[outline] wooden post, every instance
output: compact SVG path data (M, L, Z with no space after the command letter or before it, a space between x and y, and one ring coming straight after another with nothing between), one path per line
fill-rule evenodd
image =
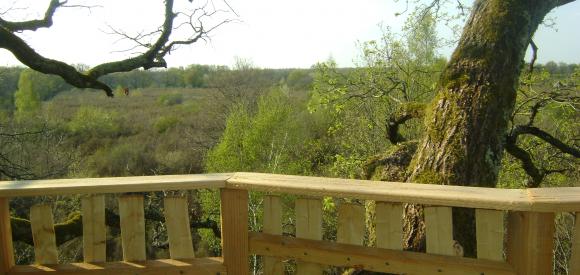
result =
M276 235L282 235L282 208L281 197L269 195L264 197L264 201L263 205L264 209L264 219L263 232L266 233ZM265 256L264 259L264 264L263 273L266 275L271 275L284 274L284 264L280 258Z
M499 261L504 261L503 255L504 249L503 250L504 238L504 211L480 209L476 209L476 229L477 251L477 257L480 259L485 259Z
M191 259L195 257L194 252L191 234L189 214L187 202L185 197L177 196L169 196L164 199L165 221L169 243L170 257L173 259Z
M119 210L121 230L121 235L123 255L123 261L146 261L145 232L143 195L137 194L135 195L124 195L119 198Z
M31 207L30 212L30 220L33 239L34 244L35 260L36 263L41 265L52 264L58 264L58 254L57 250L52 209L51 205L47 204L39 204Z
M402 204L398 203L378 202L377 201L375 210L376 230L376 239L377 247L396 250L403 250L403 209Z
M222 255L227 271L227 275L248 275L249 273L248 214L248 190L225 189L220 189L221 201L221 211Z
M573 275L580 275L580 212L575 213L575 226L572 245L572 255L570 261L570 274Z
M315 240L322 240L322 204L320 199L298 199L295 201L296 223L296 237L301 238ZM321 265L313 263L309 263L298 261L296 274L301 275L315 275L323 273L323 268Z
M338 209L338 216L337 243L350 244L362 246L364 238L365 230L365 210L363 206L357 205L350 203L342 203Z
M433 207L429 206L424 208L426 237L426 253L452 256L456 254L454 249L452 217L452 207Z
M520 212L509 212L508 221L508 236L507 261L513 266L517 274L522 275L539 275L552 274L553 243L555 226L554 223L554 213Z
M7 274L10 269L15 265L13 251L12 236L10 220L9 203L9 198L0 198L0 274L2 275Z
M106 235L105 212L105 195L93 195L82 198L82 213L83 235L83 252L84 262L102 263L106 261Z

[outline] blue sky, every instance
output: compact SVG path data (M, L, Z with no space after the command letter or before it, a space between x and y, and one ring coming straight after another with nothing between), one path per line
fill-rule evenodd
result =
M241 22L228 24L215 31L210 42L203 42L174 52L167 59L170 66L175 67L191 64L211 64L232 65L235 56L252 60L256 66L274 68L309 67L332 56L340 66L351 66L358 53L356 42L378 39L381 34L379 23L399 30L405 17L393 15L403 9L401 1L397 4L392 0L372 0L356 1L334 0L296 0L292 1L272 0L228 0L229 4L235 9ZM57 14L53 28L20 34L41 54L70 63L82 63L92 65L125 57L129 54L113 52L129 47L123 41L116 42L118 38L106 33L108 24L132 32L152 30L162 21L162 0L86 0L103 6L90 11L75 9L62 10ZM543 26L539 29L534 40L539 47L539 63L552 60L557 62L580 63L580 38L576 29L580 26L580 0L556 10L549 15L557 25L550 28ZM17 10L19 16L40 16L49 0L18 0L17 5L32 7L25 11ZM0 66L20 64L6 51L0 50ZM0 11L14 0L1 0ZM452 49L444 49L441 54L449 55ZM77 3L82 0L69 0ZM176 2L189 2L181 0Z

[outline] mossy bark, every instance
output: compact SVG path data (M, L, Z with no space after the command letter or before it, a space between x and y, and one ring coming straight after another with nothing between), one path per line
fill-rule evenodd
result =
M495 187L501 162L508 119L514 108L518 81L527 47L536 29L549 11L561 4L559 1L545 0L477 0L474 4L471 16L467 22L458 45L439 81L437 95L426 112L426 136L419 145L410 165L408 181L437 184L449 184L471 186ZM467 256L473 256L475 252L475 234L473 210L457 209L454 212L454 231L461 234L454 234L455 239L463 245ZM411 228L422 228L421 222L410 220ZM422 230L410 230L416 232Z

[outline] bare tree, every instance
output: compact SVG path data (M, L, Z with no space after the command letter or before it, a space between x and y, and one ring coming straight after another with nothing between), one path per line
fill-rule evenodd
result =
M90 88L104 90L108 96L113 96L113 89L98 79L105 75L117 72L126 72L141 68L145 69L167 67L165 56L181 45L189 45L209 38L208 34L221 25L232 21L232 19L225 19L206 27L204 23L211 17L219 13L234 12L230 9L226 10L216 9L212 2L208 1L187 11L174 11L174 0L164 0L164 20L157 30L146 33L140 33L133 35L111 27L111 33L118 35L123 39L127 39L133 42L135 46L124 51L140 51L138 55L117 61L102 63L82 72L69 64L40 55L26 42L17 34L27 31L33 31L43 28L50 28L53 24L53 19L59 10L65 8L92 8L92 6L72 4L67 0L50 0L49 4L42 19L23 21L10 21L3 19L13 8L0 12L0 47L9 51L23 64L39 72L61 76L68 83L79 88ZM182 39L173 39L172 33L185 28L189 30L187 36Z
M69 167L78 160L77 159L73 150L62 150L66 145L64 136L56 130L48 128L46 125L34 126L27 128L18 125L4 124L0 124L0 180L5 179L34 179L56 177L65 175Z

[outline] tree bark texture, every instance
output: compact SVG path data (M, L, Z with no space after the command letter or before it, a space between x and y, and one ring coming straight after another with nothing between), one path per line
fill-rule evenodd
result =
M504 146L504 141L509 119L514 107L519 76L521 71L526 50L533 35L547 13L563 3L553 0L479 0L474 3L472 13L465 26L459 42L438 83L438 93L425 113L426 134L411 162L408 181L435 184L447 184L471 186L496 187ZM473 209L454 209L454 237L464 248L466 256L475 256L475 230ZM414 221L411 227L419 230L423 225Z

